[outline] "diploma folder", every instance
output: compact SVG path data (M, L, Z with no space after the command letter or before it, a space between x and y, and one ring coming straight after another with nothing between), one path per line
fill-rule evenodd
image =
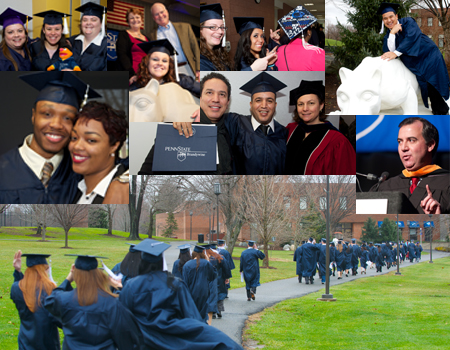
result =
M216 163L217 129L215 125L192 124L193 132L194 135L188 138L179 135L178 130L174 129L172 124L159 123L157 127L152 170L162 172L182 172L205 171L216 171L217 167Z

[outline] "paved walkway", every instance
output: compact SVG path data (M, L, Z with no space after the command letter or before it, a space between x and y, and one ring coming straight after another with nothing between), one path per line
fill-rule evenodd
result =
M250 315L260 312L264 309L287 299L298 298L322 289L325 294L325 285L322 285L317 274L314 285L306 285L303 280L300 285L297 277L283 280L266 283L257 288L256 300L248 302L246 296L245 288L234 289L229 292L229 298L225 300L224 304L225 308L222 319L214 319L211 324L225 333L238 343L242 344L242 331L246 321ZM362 278L380 275L380 273L376 273L376 268L367 270L367 275L360 275L354 276L344 277L340 280L335 277L331 276L330 294L334 294L332 286ZM433 260L444 257L449 257L450 253L433 251ZM400 272L406 267L417 264L406 262L400 265ZM422 255L422 259L420 263L428 263L429 259L429 255ZM385 274L389 272L396 271L396 267L387 270L385 266L381 274ZM239 274L239 261L236 265L236 269L232 271L234 275ZM296 266L293 262L293 270Z

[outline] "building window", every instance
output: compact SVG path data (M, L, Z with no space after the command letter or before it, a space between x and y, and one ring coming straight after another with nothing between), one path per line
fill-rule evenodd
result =
M409 239L415 240L419 239L417 238L418 236L418 229L416 228L410 228L409 231Z
M439 35L438 44L439 47L442 48L443 48L444 44L444 35Z
M319 206L320 210L326 210L326 197L320 197L319 202Z
M286 210L290 209L290 197L284 197L284 201L285 209L288 209Z
M346 237L353 237L352 232L352 223L338 223L335 228L335 232L340 232Z
M302 210L306 210L307 208L307 197L300 197L299 206L301 211Z
M341 197L339 198L340 204L340 209L343 210L347 210L347 197Z
M420 18L417 18L417 23L420 28L422 25L422 18L418 17Z
M433 18L427 18L427 22L429 27L432 27L433 25Z

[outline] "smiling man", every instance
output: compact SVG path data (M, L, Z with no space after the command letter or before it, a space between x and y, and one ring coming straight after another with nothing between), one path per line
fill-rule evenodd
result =
M93 90L86 91L87 85L70 72L47 72L20 76L24 81L40 91L36 99L32 112L33 134L27 136L22 146L9 151L0 157L0 203L19 204L48 204L71 203L76 193L78 180L77 176L72 170L71 162L66 147L69 142L75 116L85 93L91 98L101 96Z
M405 168L400 175L386 181L380 185L378 191L397 191L405 194L419 213L432 214L443 214L450 213L450 176L449 172L434 164L432 160L437 150L439 142L439 134L435 126L425 119L418 117L411 117L402 121L399 125L400 129L398 135L398 152L401 160ZM375 190L375 186L370 190Z

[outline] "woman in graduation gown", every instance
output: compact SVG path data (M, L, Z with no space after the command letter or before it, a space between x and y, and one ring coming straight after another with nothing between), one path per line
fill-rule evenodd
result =
M173 47L167 39L161 39L137 45L147 54L140 63L136 77L137 81L130 86L130 91L145 87L150 80L154 79L158 80L159 84L163 84L172 82L177 83L183 88L189 91L196 96L200 96L200 83L196 81L191 77L187 75L177 73L176 67L177 65L175 52ZM174 59L169 56L173 55Z
M287 125L289 133L287 143L286 166L286 174L292 175L296 174L303 175L351 175L356 173L356 156L355 151L349 141L331 123L327 122L323 110L324 106L325 88L322 81L309 81L303 80L298 88L290 91L290 105L294 105L294 122Z
M216 3L217 4L204 5L200 6L200 67L201 71L229 71L232 66L228 53L222 44L227 28L225 27L222 8L220 4Z
M104 29L106 8L103 6L90 2L88 2L74 10L83 13L80 26L81 34L70 37L69 40L72 46L73 57L76 60L82 71L107 71L107 40Z
M44 300L53 290L56 286L47 274L49 266L46 260L50 255L40 254L22 254L20 250L15 254L13 263L14 269L14 282L11 288L10 295L19 313L20 321L20 328L18 336L18 346L19 350L30 350L37 349L60 350L60 344L59 333L57 327L62 327L61 323L54 318L44 307ZM21 271L22 262L21 257L27 256L27 269L24 275Z
M98 262L95 256L66 254L77 257L67 277L60 286L53 290L52 294L45 300L45 308L62 323L64 335L63 349L119 350L140 349L141 339L139 328L133 315L119 301L116 295L109 291L109 281L107 275L102 271L98 269ZM75 281L77 288L73 289L70 284Z
M165 243L150 239L146 239L134 247L142 253L142 259L139 269L140 275L130 280L121 292L119 300L136 316L144 339L145 348L162 350L185 349L205 350L218 349L243 349L226 335L217 329L206 324L201 316L185 283L171 274L163 270L163 253L171 246ZM195 262L195 259L187 263Z
M112 108L107 104L94 101L89 101L75 118L68 149L71 155L73 171L84 176L78 185L78 193L73 203L80 204L102 204L107 190L111 182L117 177L127 183L126 173L127 169L126 163L119 159L119 151L126 139L127 134L128 122L124 112ZM128 191L128 187L124 185L124 191ZM127 202L113 204L128 204Z
M54 10L50 10L33 15L35 16L44 18L40 37L33 40L29 48L32 58L32 66L33 70L42 71L46 71L47 68L59 60L59 49L62 48L67 47L71 49L70 44L65 37L65 35L68 31L63 24L63 17L68 16L68 15Z
M336 249L336 256L335 256L338 273L338 279L342 279L342 271L345 270L345 251L346 247L343 246L342 241L338 241Z
M24 24L33 18L25 15L10 8L7 8L0 16L0 23L3 27L2 37L3 39L0 45L0 71L27 71L31 70L31 58L29 50L27 46L28 34Z
M182 279L182 273L184 265L190 260L192 259L190 251L190 245L188 244L184 244L186 245L181 245L177 247L180 251L178 258L173 264L172 273L175 276L181 279Z

